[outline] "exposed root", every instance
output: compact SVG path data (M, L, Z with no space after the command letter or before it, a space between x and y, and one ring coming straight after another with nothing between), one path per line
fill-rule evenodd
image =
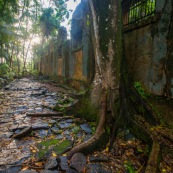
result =
M158 171L159 163L159 159L161 152L161 146L163 147L167 147L171 149L173 148L172 132L167 128L165 127L159 126L155 126L151 125L147 122L145 120L143 117L138 115L139 116L134 116L133 123L141 129L146 133L148 138L151 139L152 143L152 147L148 161L146 167L145 173L157 173Z
M173 148L172 134L171 133L167 128L163 127L162 126L162 130L159 129L159 126L152 126L144 120L144 118L140 116L135 116L136 123L147 132L147 134L151 137L153 141L156 141L164 146L166 146L171 149Z
M134 105L142 105L148 114L149 116L150 114L150 119L151 119L153 118L155 126L156 124L160 124L160 121L157 115L153 110L151 106L149 105L145 99L141 97L139 93L137 92L135 88L134 87L131 91L132 97L134 96L136 101L135 103L132 99L132 102L134 102Z
M67 158L70 159L75 153L80 152L84 152L84 153L88 152L92 150L96 147L98 143L100 138L102 137L105 132L104 127L105 123L106 107L106 100L107 96L105 91L102 95L101 104L101 108L99 114L99 123L95 133L88 141L86 141L79 145L74 147L67 155Z
M37 117L43 117L56 116L61 116L64 114L61 112L54 113L50 112L48 113L29 113L25 114L28 116Z
M127 94L125 88L125 86L123 85L121 85L120 98L121 96L121 103L119 115L116 118L116 120L113 127L112 132L111 138L110 141L109 151L110 151L113 145L116 135L117 129L120 127L125 125L125 123L127 123L130 116L131 115L130 110L128 104Z
M157 141L153 141L152 150L151 149L149 160L148 160L146 168L145 173L158 173L158 160L160 152L160 145Z
M109 151L111 151L115 138L117 129L118 129L120 120L121 120L120 116L119 116L114 124L112 131L112 135L111 135L109 147Z

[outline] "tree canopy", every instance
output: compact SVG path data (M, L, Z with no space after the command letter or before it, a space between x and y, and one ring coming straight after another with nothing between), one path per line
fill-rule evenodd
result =
M65 2L69 0L65 0L55 1L57 0L50 1L48 6L48 1L45 1L45 3L41 3L41 1L35 0L0 0L0 57L5 58L7 63L10 67L15 69L16 64L19 67L16 67L19 74L27 68L27 64L31 61L32 51L32 47L34 46L36 38L39 40L43 39L44 37L48 38L53 37L57 34L57 31L60 26L60 23L70 16L67 10Z

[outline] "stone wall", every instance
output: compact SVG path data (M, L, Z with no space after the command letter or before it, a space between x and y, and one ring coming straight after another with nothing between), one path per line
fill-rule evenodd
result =
M63 26L59 29L57 39L51 41L45 49L44 55L41 60L40 65L40 72L44 75L51 76L54 80L58 80L60 82L66 82L71 85L77 88L83 87L83 83L85 85L90 83L94 74L94 65L93 61L94 57L91 40L91 27L89 23L90 18L89 17L89 7L87 1L82 1L77 7L73 14L72 18L71 35L71 40L67 40L67 34L66 30Z
M144 20L139 21L130 25L124 29L125 50L128 62L128 68L130 80L132 84L139 81L142 85L149 93L157 95L165 95L173 98L173 67L172 69L173 61L173 13L172 0L156 0L156 13ZM94 73L94 55L91 40L91 23L89 7L87 1L82 1L78 6L74 12L72 19L71 36L71 40L67 40L65 28L60 29L57 39L56 39L50 43L45 54L44 55L40 64L40 71L45 75L51 75L58 80L79 87L81 82L86 83L91 83Z
M159 95L164 95L168 96L173 97L173 67L172 69L173 61L173 34L172 30L173 26L172 14L173 14L172 0L162 1L164 0L156 0L156 14L150 17L146 20L144 22L142 21L125 28L125 49L128 62L128 68L130 77L132 82L140 82L147 91L152 94Z

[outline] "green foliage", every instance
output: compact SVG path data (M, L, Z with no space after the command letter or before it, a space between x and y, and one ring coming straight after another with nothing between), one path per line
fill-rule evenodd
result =
M32 76L38 76L39 74L38 70L32 70L31 68L30 73Z
M4 64L0 64L0 76L7 74L10 70L9 66L5 63Z
M17 75L12 71L8 71L10 72L7 72L4 76L7 80L12 81L13 80L15 75Z
M40 20L41 32L42 30L43 36L49 37L47 36L49 36L55 31L56 31L59 26L59 22L55 15L54 10L53 8L49 7L50 8L43 9L42 16L41 14Z
M2 20L6 22L8 24L12 23L14 20L13 21L14 17L13 15L18 12L19 7L18 5L18 1L16 0L0 0L0 15L1 13L0 17L0 21L2 21Z
M69 11L68 13L65 3L69 0L53 0L50 4L50 8L43 9L43 4L38 0L24 0L20 1L16 0L0 0L0 56L5 58L11 69L16 71L18 75L21 74L21 69L27 69L28 64L28 57L31 51L31 47L33 44L33 40L36 37L40 37L40 29L44 36L48 37L57 34L57 30L61 23L64 19L69 17ZM37 47L35 48L33 56L34 57L34 61L38 62L44 53L45 48L42 43Z
M38 14L40 6L39 5L38 0L25 0L21 1L15 0L0 0L0 49L1 49L0 53L1 57L4 57L12 70L17 68L18 74L20 73L21 65L26 66L26 60L30 47L31 46L27 43L32 39L32 35L36 33L36 29L35 25L36 21L36 17ZM21 63L17 63L17 65L15 64L16 59L16 57L18 62L23 62ZM10 78L13 74L9 74Z
M136 82L135 81L134 86L142 98L146 99L146 98L150 95L146 93L144 88L142 86L140 82Z
M64 18L69 18L69 13L66 7L65 2L67 1L61 0L57 1L54 1L56 7L55 9L51 7L43 9L42 11L42 15L40 17L40 25L43 36L48 38L51 35L55 33L60 26L60 24L63 20L64 22Z
M126 168L128 173L137 173L137 170L136 172L131 162L129 160L125 165Z

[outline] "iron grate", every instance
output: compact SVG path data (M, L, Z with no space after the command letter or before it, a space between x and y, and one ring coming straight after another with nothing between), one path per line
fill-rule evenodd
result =
M136 23L144 19L146 19L151 16L154 15L155 12L156 0L123 0L122 3L123 20L123 23L125 27L133 23Z

